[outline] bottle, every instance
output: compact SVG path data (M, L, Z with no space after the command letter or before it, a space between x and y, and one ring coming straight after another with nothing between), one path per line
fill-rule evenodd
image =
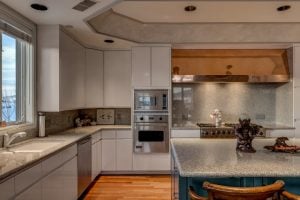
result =
M41 112L38 113L39 119L39 131L38 136L40 137L44 137L46 136L45 131L45 114Z

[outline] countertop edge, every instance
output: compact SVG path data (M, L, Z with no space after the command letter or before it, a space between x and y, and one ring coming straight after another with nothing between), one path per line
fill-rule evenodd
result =
M97 132L104 130L128 130L132 129L131 125L104 125L102 128L100 124L95 126L81 127L77 128L73 128L60 132L55 133L50 135L46 137L40 138L39 137L31 138L28 140L45 139L43 140L52 139L56 139L63 136L68 136L73 137L70 142L65 141L67 142L61 146L60 146L53 150L48 152L44 155L43 155L39 158L28 162L23 165L17 167L0 175L0 183L4 182L9 179L13 177L27 169L35 165L57 153L58 153L78 142L80 140L86 137L91 136ZM76 139L74 139L74 133L72 136L72 131L76 132L85 131L81 133L76 133ZM89 130L91 131L83 130L88 128L96 128L93 130ZM112 126L113 127L108 127L108 126ZM24 142L28 141L26 140L27 141L22 141Z

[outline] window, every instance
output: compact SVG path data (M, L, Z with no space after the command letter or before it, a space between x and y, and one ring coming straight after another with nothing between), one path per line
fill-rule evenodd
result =
M0 60L1 60L0 66L1 72L1 82L0 80L1 87L0 94L2 105L0 108L1 110L0 120L1 122L1 127L4 127L12 125L23 124L32 121L32 119L28 113L32 111L32 104L28 101L32 98L27 98L29 94L30 81L29 80L31 76L30 73L31 59L32 61L31 54L31 44L25 41L4 32L0 33L1 38L0 42L2 51Z

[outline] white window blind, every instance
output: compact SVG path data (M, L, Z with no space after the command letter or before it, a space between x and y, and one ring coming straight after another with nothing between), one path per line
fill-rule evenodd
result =
M26 33L11 25L5 22L0 20L0 30L19 39L20 39L29 43L32 43L32 36Z

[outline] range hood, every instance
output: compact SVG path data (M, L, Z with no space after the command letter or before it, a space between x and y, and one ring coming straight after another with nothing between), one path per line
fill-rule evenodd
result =
M238 82L261 83L285 83L290 81L288 58L288 53L286 49L219 49L213 50L209 49L172 49L172 83L187 83L210 82Z

